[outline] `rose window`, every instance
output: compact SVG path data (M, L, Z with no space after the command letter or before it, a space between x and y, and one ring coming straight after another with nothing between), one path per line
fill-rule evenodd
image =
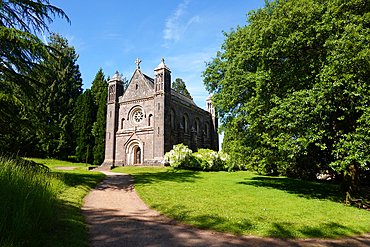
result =
M136 123L140 123L143 119L144 115L142 111L141 110L137 110L133 115L133 118Z

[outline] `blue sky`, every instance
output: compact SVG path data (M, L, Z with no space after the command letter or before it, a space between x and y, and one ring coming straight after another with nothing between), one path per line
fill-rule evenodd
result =
M141 59L141 72L153 78L155 68L164 57L166 65L172 70L172 81L181 77L186 83L187 87L195 102L199 106L205 109L205 100L209 95L205 89L201 75L205 68L205 61L210 61L220 49L225 38L221 31L229 32L231 28L246 25L246 14L251 10L263 7L265 0L189 0L175 1L164 0L160 1L142 0L131 1L107 0L103 1L69 0L50 0L51 4L64 10L71 20L71 25L62 19L56 18L53 23L49 25L50 31L58 33L69 40L69 45L74 47L79 56L78 63L83 79L84 89L90 88L93 79L101 66L106 76L113 76L117 70L130 80L136 66L135 61L137 57Z

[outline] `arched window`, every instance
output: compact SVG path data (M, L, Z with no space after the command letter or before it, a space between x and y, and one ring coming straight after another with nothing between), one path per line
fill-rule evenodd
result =
M149 126L153 125L153 121L152 123L153 119L153 115L151 113L148 118L148 126Z
M171 109L171 129L175 129L175 113L173 109Z
M182 123L183 121L184 132L187 133L188 133L188 118L187 114L184 114L183 116Z
M208 139L209 137L210 132L209 128L209 124L207 121L206 125L205 130L206 128L206 135Z
M194 127L197 134L198 136L200 132L200 128L199 125L200 127L199 121L199 120L200 119L196 118Z
M123 118L122 117L121 124L121 129L125 128L124 127L124 123L125 119Z

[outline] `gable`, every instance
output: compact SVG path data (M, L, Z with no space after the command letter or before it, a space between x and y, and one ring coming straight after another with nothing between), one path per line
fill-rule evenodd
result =
M139 69L137 69L131 79L128 86L120 100L118 101L123 102L135 100L146 98L153 96L154 92L154 86L153 79L143 74L142 73Z

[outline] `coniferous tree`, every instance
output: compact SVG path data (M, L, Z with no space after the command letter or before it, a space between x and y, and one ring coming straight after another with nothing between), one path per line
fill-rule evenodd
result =
M95 138L94 155L94 165L99 165L103 163L105 155L105 149L106 127L107 106L106 106L108 94L108 88L106 87L101 94L100 100L98 106L97 117L96 121L93 126L93 134Z
M42 85L38 91L38 104L34 106L36 114L36 118L34 122L36 131L35 137L38 141L38 145L37 150L40 150L45 156L59 158L65 158L70 154L74 152L74 142L72 120L74 114L73 111L77 98L82 92L82 83L81 74L77 63L78 56L75 52L74 48L69 46L67 40L58 34L51 34L49 46L53 48L50 56L42 62L42 66L47 69L38 72L38 80Z
M69 19L62 10L49 4L49 0L43 0L33 1L29 0L21 1L0 1L0 54L0 128L0 152L9 153L14 153L24 146L19 141L23 138L19 135L33 130L28 121L25 121L24 116L20 114L21 108L24 108L25 104L30 104L31 101L38 102L35 100L37 91L34 85L38 85L37 74L38 68L41 66L39 62L48 57L48 47L35 35L48 31L47 23L53 20L51 17L57 15L63 18Z
M100 68L95 77L92 83L91 92L94 98L94 102L95 112L97 112L95 121L93 125L92 133L95 139L95 144L92 150L94 157L94 165L100 165L104 161L105 149L106 117L107 88L108 84L105 78L102 68Z
M95 109L97 113L96 116L96 120L93 125L92 133L95 138L95 145L93 149L94 159L94 165L99 165L103 163L105 154L105 148L106 126L107 103L108 91L108 87L109 75L106 80L103 72L101 68L100 68L96 75L91 88L92 94L94 95L94 99ZM123 78L124 90L125 90L128 84L128 81L121 73L119 77Z
M192 99L192 98L189 91L187 90L185 82L180 78L177 78L176 80L172 82L172 89L173 89L178 92L179 92L184 95L187 96L187 97Z
M92 95L93 93L94 99L94 103L96 107L96 109L98 109L101 95L106 89L108 86L107 80L105 78L102 68L100 68L97 73L92 83L91 90Z
M88 88L85 92L78 97L74 111L74 122L73 120L74 131L76 138L76 160L80 162L85 162L87 158L88 163L92 164L94 156L93 154L94 142L94 137L92 134L92 128L96 117L95 113L94 104L94 98L91 92Z

